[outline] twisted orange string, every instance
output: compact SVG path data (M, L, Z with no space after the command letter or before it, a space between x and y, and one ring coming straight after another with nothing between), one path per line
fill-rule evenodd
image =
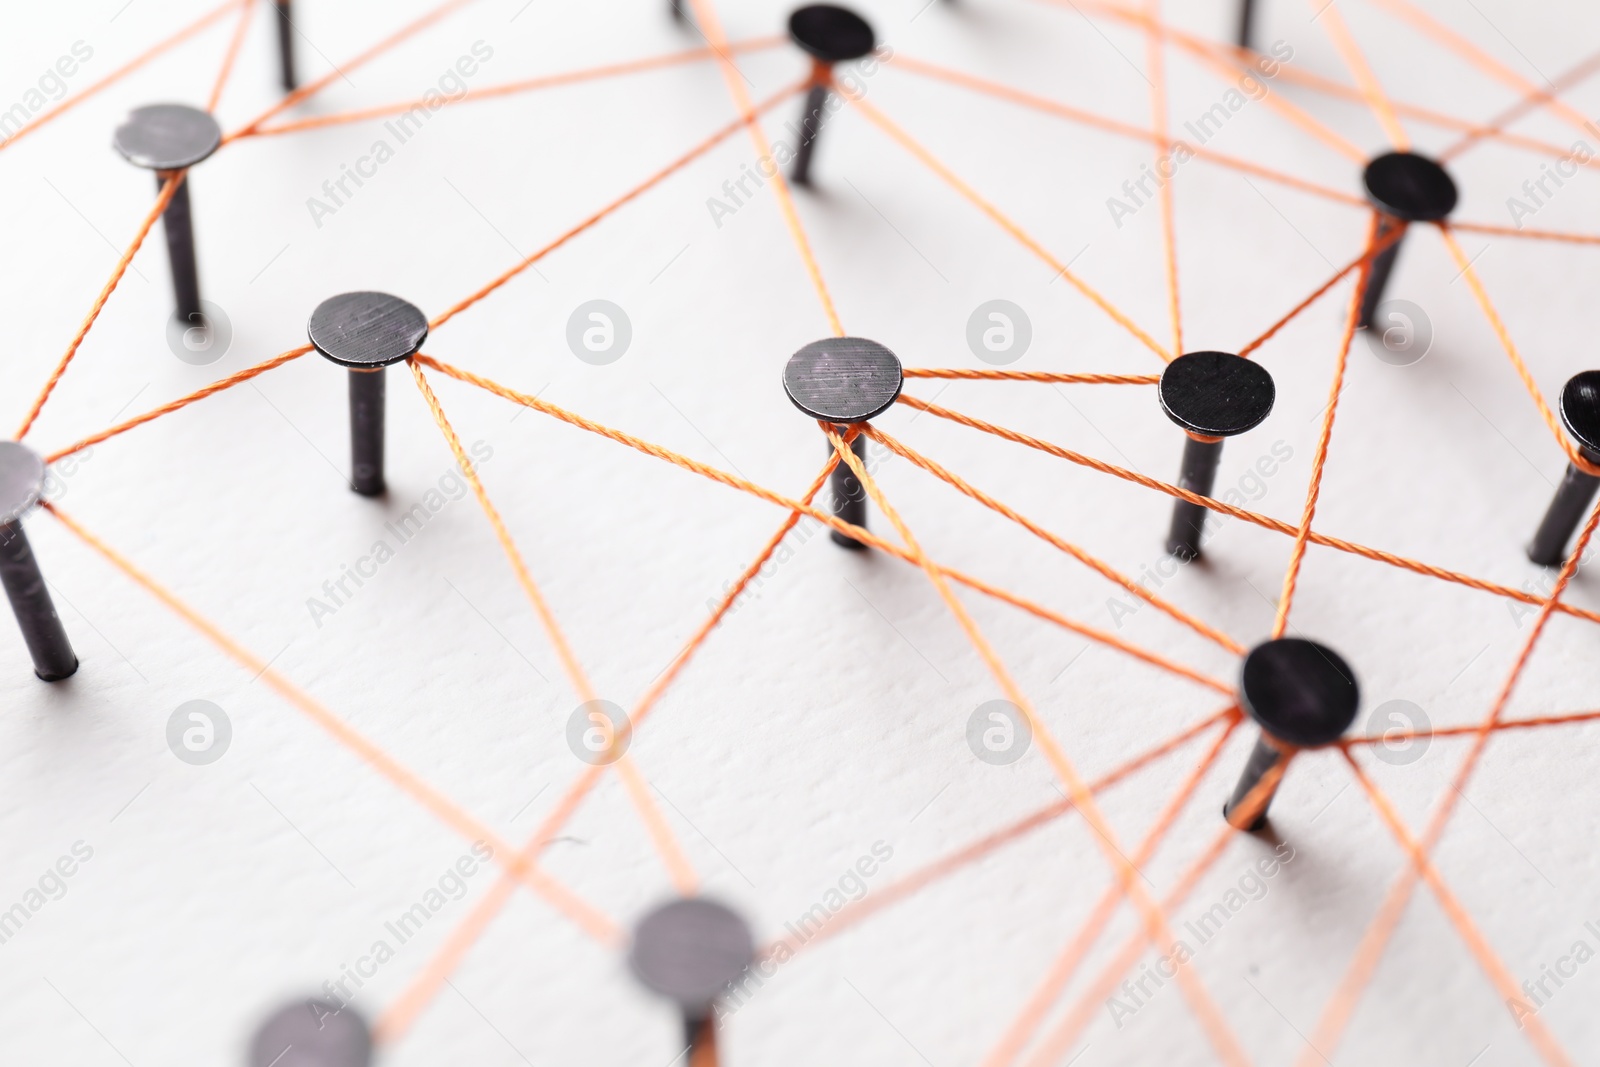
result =
M682 169L737 132L746 122L741 118L725 126L647 178L639 184L578 223L483 287L434 318L429 327L435 329L488 296L530 267ZM762 113L801 90L803 83L798 83L773 95L756 108L757 113Z
M402 1035L436 994L509 899L516 881L503 875L444 940L426 966L381 1017L374 1030L375 1040L387 1044ZM622 730L627 737L637 730L654 707L657 700L698 651L799 520L800 513L793 510L755 559L723 596L715 611L687 642L669 666L640 700ZM530 861L561 829L600 780L604 766L589 767L525 843L522 855ZM809 503L819 491L838 461L832 456L801 499Z
M1406 827L1391 801L1367 775L1346 748L1342 755L1373 806L1429 886L1449 919L1486 974L1508 1004L1519 1000L1523 992L1503 961L1494 950L1455 895L1448 887L1434 864ZM1572 1067L1573 1062L1538 1015L1530 1013L1518 1019L1518 1029L1526 1029L1530 1041L1548 1063L1561 1067Z
M1184 353L1176 241L1173 180L1166 180L1158 186L1169 314L1173 333L1172 353ZM1150 80L1150 101L1152 116L1152 131L1156 138L1157 151L1154 162L1159 173L1162 162L1162 154L1170 143L1166 69L1163 43L1156 35L1146 35L1146 54ZM1159 23L1160 0L1145 0L1146 18Z
M25 438L110 298L117 288L147 236L174 196L179 183L185 179L186 172L175 172L164 184L154 205L141 224L133 241L119 259L109 280L101 290L89 312L28 412L16 435L18 441Z
M541 412L733 488L741 490L780 507L797 510L839 532L907 562L916 563L906 548L891 543L866 529L843 521L830 513L790 499L758 485L543 401L420 354L415 360L442 373L477 386L510 401ZM1235 692L1232 686L1098 629L1067 618L1037 604L950 567L935 565L942 575L1060 627L1173 674L1230 696Z
M1367 203L1358 197L1204 147L1180 140L1163 141L1151 132L975 76L897 54L890 62L893 66L1001 99L1048 114L1123 136L1151 142L1169 151L1181 146L1200 159L1338 202L1364 207Z
M1375 4L1451 50L1490 77L1521 93L1543 96L1545 92L1511 68L1471 42L1413 5L1402 0L1371 0ZM1552 96L1542 104L1580 130L1588 128L1590 120L1579 110Z
M1015 1061L1043 1023L1048 1012L1104 930L1125 896L1126 882L1108 887L1072 939L1057 957L1010 1026L981 1063L981 1067L1007 1067ZM1237 709L1231 709L1226 725L1197 765L1190 772L1147 832L1131 862L1136 868L1148 862L1161 842L1187 806L1198 786L1210 770L1241 720ZM1155 943L1158 951L1167 947L1169 943Z
M527 564L498 511L492 503L473 462L469 458L418 363L409 360L408 367L453 456L488 519L514 573L582 703L592 703L598 698L569 641L528 569ZM698 876L627 754L618 759L619 774L666 867L681 892L690 896L697 890Z
M862 462L831 426L823 425L837 455L846 463L875 505L893 525L913 558L922 569L1007 698L1020 710L1032 728L1035 741L1081 815L1094 830L1105 858L1136 906L1148 936L1154 942L1170 944L1174 940L1164 908L1142 886L1138 869L1117 846L1117 839L1076 768L1025 695L942 574L918 544L912 532L884 495ZM1195 975L1182 973L1177 981L1215 1051L1226 1063L1246 1065L1249 1061L1214 1001ZM882 444L881 434L868 424L862 431Z
M692 63L714 58L717 54L709 48L704 48L528 79L507 84L473 89L463 96L446 104L466 103ZM271 136L369 120L411 111L429 103L421 98L402 102L319 116L258 128L254 136ZM731 53L750 52L776 47L788 42L786 38L766 37L728 45Z
M1237 354L1246 357L1262 346L1353 271L1369 267L1372 261L1380 254L1403 237L1406 229L1403 225L1391 228L1375 241L1369 241L1366 250L1341 269L1254 340L1242 348Z
M901 373L906 378L1012 381L1044 383L1087 384L1158 384L1160 375L1135 375L988 370L906 368Z
M1538 641L1554 611L1600 521L1600 509L1593 509L1559 575L1489 712L1476 732L1473 743L1425 830L1419 854L1426 857L1434 851L1470 779ZM1334 1050L1348 1023L1363 992L1370 984L1379 963L1413 893L1419 873L1415 863L1409 863L1391 886L1374 920L1369 925L1342 980L1326 1004L1313 1033L1312 1047ZM1302 1057L1297 1067L1312 1067L1308 1057Z
M134 428L181 409L193 403L244 382L301 357L312 350L312 345L306 344L247 368L143 414L134 417L52 453L45 457L47 463L53 463Z
M741 74L727 54L727 40L712 0L689 0L697 23L713 50L718 52L725 83L758 154L758 160L772 159L771 147L759 123L755 121L758 111L752 104ZM835 336L845 336L845 330L795 207L788 182L780 167L775 167L770 182L786 226L826 317ZM816 83L823 66L815 63L811 76L806 79L806 89Z
M8 148L29 134L64 114L164 53L193 37L220 19L241 0L226 1L169 37L164 39L74 96L68 98L21 127L8 138L0 141L0 149Z
M206 112L215 112L223 92L235 67L238 54L247 33L254 10L255 0L241 0L239 20L228 46L224 59L211 91L206 107Z
M874 107L860 99L852 99L851 103L894 140L900 144L955 190L1051 267L1064 279L1164 361L1170 361L1173 357L1125 313L1114 306L1103 296L1080 279L1044 248L1042 244L1002 213L944 165L923 146Z
M1241 643L1168 602L1076 545L1049 532L927 457L909 448L883 431L877 431L876 438L897 454L968 496L1026 529L1031 533L1089 567L1097 573L1160 610L1175 620L1234 654L1242 656L1248 651Z
M1560 75L1546 88L1534 90L1525 94L1521 99L1492 119L1483 132L1472 131L1444 150L1437 157L1440 162L1446 162L1461 154L1487 135L1506 140L1512 137L1503 132L1503 127L1521 118L1535 108L1555 99L1556 95L1574 87L1600 70L1600 51ZM1567 157L1570 150L1557 147L1554 154ZM1591 159L1586 165L1600 165L1600 160Z
M1308 0L1321 20L1323 29L1353 75L1370 107L1397 151L1410 150L1410 140L1392 105L1345 22L1335 0L1327 0L1319 5L1316 0Z
M1147 949L1148 943L1143 931L1133 934L1126 940L1121 951L1105 966L1054 1030L1050 1032L1034 1055L1026 1063L1026 1067L1055 1067L1119 982L1132 968ZM1201 879L1218 862L1237 833L1225 824L1202 853L1189 867L1162 902L1169 909L1175 909L1183 903ZM1189 964L1179 965L1178 974L1188 973Z
M1464 222L1452 220L1448 225L1451 230L1459 230L1484 234L1587 245L1600 245L1600 235L1567 233L1529 228L1519 228L1480 223Z
M381 775L467 839L484 841L495 852L496 860L597 941L614 947L621 935L614 922L553 879L516 858L512 846L422 780L333 713L273 669L269 663L249 651L53 504L46 502L40 505L99 555L191 625L198 633L274 690Z
M1047 806L972 843L959 849L859 900L850 902L807 940L801 941L792 936L783 938L762 950L761 958L771 958L781 947L793 952L828 939L854 926L869 916L909 897L940 880L970 866L1008 844L1075 810L1073 801L1066 799ZM1190 741L1219 722L1236 718L1237 710L1231 707L1216 712L1121 765L1090 784L1090 791L1097 796Z
M920 411L1008 440L1201 506L1218 513L1242 519L1260 527L1293 536L1297 533L1297 527L1281 520L1243 509L1211 497L1205 497L1188 490L1021 433L902 394L898 401ZM1307 535L1310 543L1356 555L1416 573L1530 604L1543 604L1543 599L1534 594L1338 538L1312 531ZM1600 624L1600 613L1564 604L1557 605L1557 611Z
M1369 269L1362 267L1348 307L1345 325L1317 445L1313 458L1307 493L1283 582L1271 635L1272 639L1279 639L1285 632L1320 493L1322 480L1350 350L1359 321L1362 304L1366 293ZM1366 241L1369 250L1373 247L1379 229L1379 216L1374 212Z
M1488 295L1474 266L1454 237L1448 224L1439 223L1438 228L1452 257L1456 262L1474 297L1540 414L1573 466L1591 475L1600 476L1600 466L1590 462L1568 437L1563 426L1549 406L1511 337L1507 328Z

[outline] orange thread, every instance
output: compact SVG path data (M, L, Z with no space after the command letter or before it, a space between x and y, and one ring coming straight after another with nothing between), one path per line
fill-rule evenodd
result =
M1159 182L1161 218L1169 311L1173 333L1172 353L1184 352L1175 226L1173 180ZM1147 65L1150 71L1150 96L1152 115L1152 131L1156 137L1157 151L1154 163L1159 176L1163 164L1163 153L1170 145L1166 72L1163 43L1158 36L1146 35ZM1160 0L1145 0L1145 15L1152 21L1159 21Z
M1271 637L1280 639L1285 631L1320 492L1321 484L1350 350L1359 321L1360 313L1367 287L1368 268L1362 267L1348 309L1345 326L1317 446L1313 459L1307 494L1284 578ZM1378 233L1379 217L1374 213L1367 239L1369 252Z
M1133 375L987 370L905 368L902 372L904 378L1012 381L1043 383L1090 384L1157 384L1160 380L1160 375Z
M589 229L736 133L746 123L743 118L725 126L632 189L577 224L488 284L433 319L429 327L435 329L468 308L479 302L549 254ZM762 113L798 92L803 86L796 84L769 98L757 110Z
M1289 523L1225 503L1056 445L902 394L898 401L913 408L1002 438L1201 506L1216 512L1241 519L1263 528L1294 536L1298 529ZM1311 531L1307 536L1310 543L1353 554L1415 573L1531 604L1543 604L1542 598L1530 593L1338 538ZM1557 605L1557 611L1600 624L1600 613L1564 604Z
M449 103L465 103L691 63L715 57L716 53L707 48L596 67L472 90L466 95ZM258 128L254 136L270 136L363 121L408 112L427 103L419 99L346 112L325 115ZM734 53L768 49L787 43L787 38L767 37L730 45L729 50Z
M1600 235L1575 234L1528 228L1518 228L1478 223L1452 221L1448 224L1450 229L1494 235L1588 245L1600 245Z
M222 379L185 396L104 430L45 457L47 463L53 463L127 431L241 383L307 354L313 346L307 345L293 349Z
M793 953L832 937L885 907L905 899L941 879L968 867L1002 847L1076 809L1069 798L1047 806L958 850L858 901L848 903L824 926L804 942L792 937L784 938L762 950L762 958L771 958L781 946ZM1220 721L1236 719L1237 711L1231 706L1211 715L1090 783L1090 791L1098 795L1182 746Z
M113 566L172 610L215 646L268 685L347 748L367 762L378 773L469 840L482 840L494 850L500 863L507 864L506 856L513 856L508 868L593 938L607 945L615 945L621 936L614 922L557 882L514 857L512 847L366 738L237 642L54 505L45 502L40 505Z
M1417 867L1467 946L1507 1003L1520 1002L1523 991L1441 876L1435 866L1406 828L1390 800L1366 774L1346 749L1341 753L1379 815ZM1563 1067L1570 1067L1572 1062L1553 1035L1534 1012L1518 1016L1518 1029L1526 1029L1530 1040L1547 1062Z
M1315 0L1310 0L1314 10L1324 17L1323 28L1355 78L1375 116L1383 127L1395 149L1401 151L1410 150L1410 140L1393 107L1345 23L1335 0L1328 0L1319 6Z
M469 458L418 363L412 360L408 367L454 458L490 523L503 551L582 702L590 703L596 700L596 694L567 637L560 627L500 514L490 500L476 468ZM631 798L675 884L686 894L693 892L698 880L681 847L637 771L624 754L618 762L618 769Z
M877 431L874 437L903 458L1026 529L1031 533L1086 565L1097 573L1160 610L1167 615L1236 655L1244 655L1248 650L1234 639L1169 603L1079 547L1049 532L927 457L909 448L883 431Z
M718 52L724 80L758 153L758 161L772 159L772 152L763 130L756 121L757 109L753 108L741 74L726 53L726 38L712 0L689 0L697 21L713 50ZM774 168L770 178L784 221L835 336L845 336L845 331L793 202L787 179L774 159ZM814 64L805 84L807 88L817 84L820 64ZM831 85L831 71L823 74Z
M164 184L153 207L143 221L132 243L119 259L109 280L102 289L85 319L31 407L16 435L18 441L22 440L28 433L111 296L119 285L137 252L175 194L179 182L184 180L186 173L180 171L171 176Z
M1367 250L1340 270L1271 326L1268 330L1241 349L1237 354L1246 357L1267 342L1292 321L1329 291L1340 281L1352 271L1369 267L1374 258L1404 236L1405 226L1390 227L1377 241L1369 241Z
M504 874L464 920L450 932L435 955L378 1022L374 1032L378 1040L388 1043L404 1033L434 996L507 901L516 882ZM719 605L640 700L623 732L631 735L647 717L659 697L707 639L751 581L797 523L801 513L793 510L751 565L725 593ZM603 775L604 766L594 766L585 771L530 837L521 854L530 860L558 833ZM808 504L820 490L838 460L832 456L802 498Z
M8 148L27 135L57 118L172 48L194 36L221 18L241 0L227 0L208 13L134 58L76 96L67 99L20 128L10 137L0 141L0 149Z
M855 539L908 562L916 563L908 551L861 527L846 523L828 512L791 500L763 487L540 400L420 354L413 360L469 384L474 384L509 401L528 407L718 482L743 491L781 507L796 510ZM1109 633L1071 620L1038 605L954 569L935 564L942 575L1087 638L1169 672L1232 697L1234 687L1125 641Z
M930 561L897 511L889 503L865 466L832 427L822 424L838 456L848 466L875 505L891 521L913 559L923 570L1002 690L1029 721L1037 744L1082 816L1094 830L1105 857L1139 911L1148 935L1154 942L1169 944L1174 940L1164 909L1143 888L1137 868L1120 850L1113 833L1076 768L1032 706L936 566ZM1180 974L1179 985L1218 1056L1230 1064L1246 1064L1248 1060L1209 994L1193 974ZM862 432L881 442L881 434L868 424Z
M1314 1033L1313 1047L1334 1050L1365 988L1369 985L1384 951L1407 906L1417 879L1417 867L1413 862L1396 878L1372 923L1368 927L1339 986L1325 1006ZM1532 630L1453 781L1424 832L1420 855L1427 856L1436 847L1489 739L1534 648L1600 522L1600 508L1592 511L1538 616ZM1311 1061L1303 1056L1299 1067L1310 1067Z
M1042 1025L1050 1007L1060 995L1122 901L1127 883L1109 886L1074 937L1061 952L1004 1035L982 1062L982 1067L1009 1067ZM1229 709L1228 723L1199 762L1186 777L1147 833L1131 862L1136 866L1147 863L1171 827L1187 806L1199 784L1210 770L1241 720L1237 709ZM1166 948L1167 944L1153 942L1158 951Z
M1056 271L1057 275L1063 278L1164 361L1171 361L1172 355L1121 311L1070 271L1068 267L1053 256L1035 239L986 200L936 158L923 146L874 107L859 99L851 99L852 103L876 125L915 156L950 186Z
M1438 155L1439 162L1445 162L1454 158L1478 142L1482 137L1491 136L1514 143L1521 140L1503 132L1504 126L1522 117L1535 108L1555 99L1557 94L1573 87L1589 77L1600 68L1600 51L1560 75L1548 88L1533 91L1492 119L1486 128L1472 131ZM1570 150L1552 146L1557 157L1569 156ZM1591 159L1587 165L1596 165L1597 161Z
M1122 949L1102 971L1027 1063L1027 1067L1055 1067L1124 975L1128 973L1147 949L1147 937L1141 932L1130 935ZM1207 848L1189 868L1163 902L1170 909L1180 906L1201 879L1218 861L1235 838L1237 832L1225 825L1211 841ZM1179 965L1178 974L1188 973L1188 965Z
M235 67L237 57L250 25L255 0L241 0L239 20L226 52L206 106L207 112L215 112L223 92Z
M1355 196L1181 140L1165 142L1151 132L1019 90L967 74L897 54L891 62L895 66L911 72L967 88L1032 109L1123 136L1152 142L1170 150L1182 147L1200 159L1332 200L1366 208L1366 202Z
M238 130L224 137L223 144L252 135L268 119L319 92L328 85L394 48L418 32L468 4L474 0L446 0L446 1L354 58L320 78L293 91Z

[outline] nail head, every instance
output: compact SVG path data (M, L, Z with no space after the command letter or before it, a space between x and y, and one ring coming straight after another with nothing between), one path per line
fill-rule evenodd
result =
M406 360L419 351L428 334L428 319L417 307L397 297L377 292L351 292L330 298L318 306L311 316L308 325L309 339L320 354L339 365L357 369L374 369Z
M158 171L177 171L196 165L214 153L222 141L222 131L214 117L205 111L182 104L155 104L134 109L116 130L113 143L118 152L134 165Z
M1275 401L1275 386L1271 375L1256 362L1230 353L1202 351L1182 355L1168 365L1158 385L1159 400L1169 418L1188 432L1207 437L1230 437L1253 429L1268 417Z

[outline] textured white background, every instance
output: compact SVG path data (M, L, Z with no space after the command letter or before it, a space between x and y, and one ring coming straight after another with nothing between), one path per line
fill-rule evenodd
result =
M264 1011L339 974L470 847L43 515L28 526L84 665L67 684L37 683L8 620L0 632L0 907L10 906L79 839L94 856L0 953L0 1062L232 1064ZM582 769L563 741L575 697L473 500L456 500L320 629L305 604L450 469L449 453L404 373L391 374L388 500L349 493L343 375L314 356L96 448L65 483L62 506L495 831L519 843ZM815 536L710 641L632 748L711 893L739 905L766 939L811 905L877 840L895 849L873 889L1059 796L1037 750L1007 769L974 760L963 738L971 709L1000 693L922 575L896 561L842 553ZM205 293L232 318L232 351L210 368L184 365L162 339L171 290L157 230L29 437L47 451L299 343L311 308L348 288L388 289L436 314L728 121L733 112L718 68L706 63L446 110L320 229L304 203L378 133L361 124L232 145L192 174ZM437 332L429 352L790 494L821 465L823 444L778 388L784 358L828 329L770 193L714 226L705 201L755 156L741 134ZM1111 877L1092 835L1069 817L795 959L726 1028L728 1064L974 1064L997 1038ZM441 399L465 439L493 447L482 474L599 692L627 706L644 690L784 516L770 505L437 377ZM1317 520L1324 531L1518 586L1541 576L1520 554L1563 461L1434 233L1409 240L1391 293L1424 306L1438 335L1428 359L1401 370L1353 349ZM964 324L980 301L1007 297L1032 316L1034 344L1018 368L1153 373L1157 359L858 115L828 128L800 213L848 330L886 342L911 366L975 367ZM224 23L0 155L7 220L0 286L8 318L0 422L17 424L151 202L151 182L108 148L125 109L161 99L202 103L228 38ZM1199 954L1199 973L1258 1063L1293 1059L1401 863L1400 851L1334 755L1297 761L1273 812L1298 857ZM1151 157L1149 148L890 69L871 78L868 96L1158 338L1169 337L1156 208L1117 230L1104 202ZM1599 918L1594 726L1501 735L1492 745L1438 854L1440 867L1520 981L1563 954ZM533 896L519 893L386 1064L667 1063L677 1023L603 950ZM1482 718L1528 630L1499 599L1313 548L1291 622L1339 649L1359 670L1367 709L1403 697L1446 726ZM1176 186L1186 348L1239 348L1360 249L1365 213L1192 161ZM862 5L893 47L1140 125L1149 121L1142 38L1120 25L1025 0L876 0ZM699 43L653 0L586 4L483 0L296 109L307 116L418 96L480 38L495 50L475 86L662 53ZM1221 706L1215 695L985 599L962 596L1083 772L1094 775ZM1531 1063L1532 1052L1431 896L1418 894L1331 1063ZM1167 498L900 408L882 426L1130 574L1160 559ZM1097 626L1111 626L1108 583L899 460L880 479L933 556ZM1147 388L921 383L909 391L1166 479L1182 442ZM1600 250L1462 236L1548 397L1593 360L1590 325ZM1295 450L1258 507L1298 518L1349 289L1342 286L1259 353L1280 388L1272 419L1227 447L1219 485L1231 485L1278 440ZM204 9L190 0L95 0L14 9L0 44L0 104L9 104L78 39L95 48L77 91ZM551 871L624 925L671 887L613 775L544 856ZM1289 539L1231 522L1165 592L1248 645L1269 630ZM1466 117L1487 119L1514 96L1371 6L1339 5L1391 94ZM1484 1L1429 9L1535 81L1580 61L1600 27L1592 6ZM1170 986L1119 1031L1101 1011L1078 1064L1210 1063L1200 1027ZM1213 145L1356 193L1357 168L1259 103L1249 105ZM1558 616L1510 704L1514 716L1592 705L1595 633ZM427 5L300 2L307 77L356 54ZM1241 730L1145 875L1163 891L1210 837L1249 740ZM1508 223L1505 203L1542 157L1488 144L1456 164L1464 219ZM369 1016L387 1008L494 876L485 871L360 992ZM232 750L207 768L179 763L163 740L168 715L191 698L216 701L233 720ZM1438 800L1467 745L1442 739L1408 768L1367 762L1415 827ZM1120 840L1135 841L1201 751L1192 746L1103 797ZM627 309L635 340L611 367L581 364L563 340L571 309L598 296ZM262 9L219 115L231 129L273 101L275 47ZM1599 1043L1596 964L1578 972L1541 1015L1584 1063ZM1260 36L1292 43L1298 67L1348 78L1307 5L1271 0ZM1146 607L1119 632L1221 678L1234 677L1232 658ZM1274 89L1376 152L1385 139L1365 108L1279 82ZM1228 83L1179 56L1169 62L1173 122L1205 112ZM1535 219L1546 228L1600 231L1593 178L1584 174ZM1269 845L1238 838L1176 920L1213 905ZM740 58L758 97L801 75L804 61L784 48ZM721 5L733 39L778 32L784 5L744 0ZM1175 14L1196 33L1227 37L1232 5L1206 2ZM1122 913L1079 975L1087 978L1133 928ZM1518 128L1565 145L1576 132L1540 115ZM1452 136L1412 123L1423 151ZM1597 603L1592 576L1580 575L1572 598ZM1593 114L1600 86L1569 96Z

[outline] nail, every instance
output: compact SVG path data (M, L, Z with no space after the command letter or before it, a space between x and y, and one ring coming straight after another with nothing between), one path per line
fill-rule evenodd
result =
M793 12L789 21L789 33L793 42L813 59L812 79L802 118L801 137L796 153L791 178L795 184L809 185L811 161L824 116L835 64L859 59L872 52L876 44L874 31L869 23L853 11L833 5L819 4L800 8Z
M1559 566L1566 560L1566 546L1594 500L1600 480L1569 463L1564 476L1527 551L1528 558L1534 563L1551 567ZM1568 380L1562 392L1559 404L1560 415L1568 433L1575 439L1584 458L1593 463L1600 463L1600 371L1584 371Z
M1374 158L1364 170L1363 179L1369 200L1380 215L1377 235L1380 240L1413 222L1436 222L1447 219L1458 203L1458 190L1448 172L1435 160L1410 152L1392 152ZM1377 308L1382 300L1405 237L1402 231L1402 235L1375 257L1370 267L1359 320L1360 329L1370 329Z
M0 442L0 579L40 680L54 682L73 675L79 663L58 615L35 556L23 529L22 518L38 504L44 489L46 469L42 458L27 446L14 442Z
M690 1053L688 1059L691 1064L715 1063L715 1007L723 995L738 984L756 958L753 937L745 920L724 905L703 898L680 898L660 906L641 919L635 929L628 960L635 977L648 989L674 1002L679 1008Z

